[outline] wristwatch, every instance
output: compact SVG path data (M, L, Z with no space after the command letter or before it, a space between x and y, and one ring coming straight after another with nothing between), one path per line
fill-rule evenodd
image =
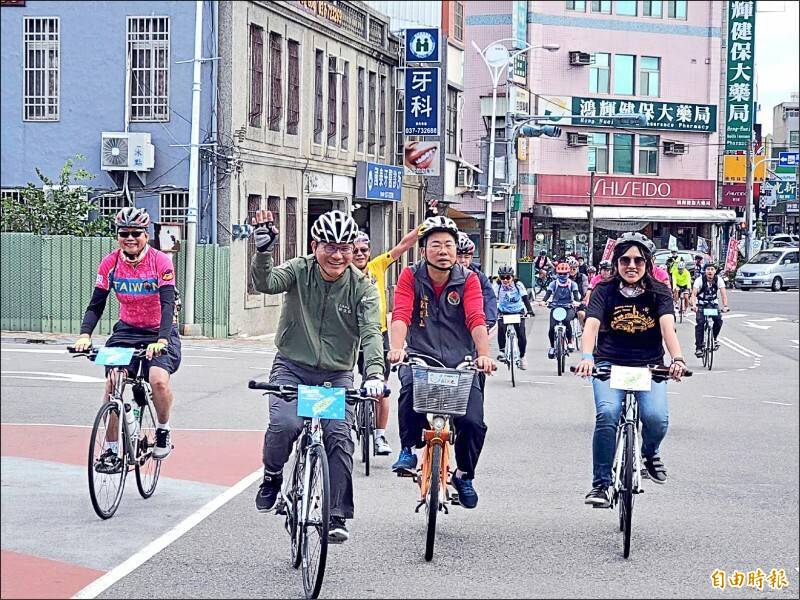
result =
M679 362L683 363L685 367L686 364L684 358L681 356L677 356L679 357L675 357L672 359L672 363Z

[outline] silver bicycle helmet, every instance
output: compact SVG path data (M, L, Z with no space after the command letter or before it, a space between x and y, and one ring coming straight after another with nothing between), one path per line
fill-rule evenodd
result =
M369 237L366 233L362 232L359 232L358 236L355 238L354 243L363 243L371 246L371 242Z
M337 243L341 244L346 243L353 243L360 233L358 226L352 217L338 210L334 210L322 214L314 223L311 229L311 236L314 241L318 242Z
M656 252L656 248L652 241L644 235L638 232L625 232L616 241L616 245L633 242L643 247L651 255Z
M602 269L613 269L613 265L611 261L609 260L603 260L599 263L599 267L602 271Z
M146 210L142 208L131 207L127 207L120 210L117 214L114 220L114 225L117 229L122 228L127 228L146 229L150 224L151 220Z
M441 216L433 216L428 218L423 222L418 231L418 237L420 244L423 244L428 235L437 232L447 232L451 234L458 243L459 230L454 221L449 218Z
M498 276L501 277L505 276L509 276L513 277L514 275L514 270L511 266L505 265L503 265L499 267L498 272Z
M457 250L457 254L473 254L475 250L475 245L473 241L469 238L467 234L463 232L459 232L458 235Z

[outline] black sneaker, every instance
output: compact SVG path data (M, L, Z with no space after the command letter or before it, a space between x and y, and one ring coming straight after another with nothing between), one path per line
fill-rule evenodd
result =
M658 455L652 457L643 459L644 465L646 469L647 475L654 483L663 484L666 482L667 476L666 468Z
M349 534L346 526L346 522L345 518L333 516L330 520L328 539L331 544L339 544L343 543L349 539Z
M697 348L695 352L695 356L698 358L702 358L704 352L702 348Z
M157 460L162 460L168 457L172 450L171 437L171 433L169 429L156 428L156 443L153 449L152 457Z
M94 465L94 469L97 473L106 474L116 474L121 472L123 462L112 449L108 448L100 455Z
M265 472L262 481L260 485L255 499L256 507L259 512L268 512L274 507L276 500L279 494L283 479L282 473L276 474L270 474Z
M596 486L585 496L585 503L599 508L608 508L611 502L607 487L603 486Z

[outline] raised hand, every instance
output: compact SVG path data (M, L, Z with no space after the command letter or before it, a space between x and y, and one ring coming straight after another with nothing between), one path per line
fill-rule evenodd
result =
M251 223L254 227L252 235L254 239L257 251L264 253L273 251L279 232L274 224L272 212L267 210L258 210L254 218L251 219Z

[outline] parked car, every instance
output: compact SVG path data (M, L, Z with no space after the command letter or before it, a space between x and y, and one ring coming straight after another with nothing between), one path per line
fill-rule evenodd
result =
M776 292L787 287L797 287L800 283L800 250L796 247L779 247L760 251L747 262L741 266L736 275L735 280L736 287L746 291L752 288L769 288Z
M777 234L769 239L769 248L790 247L800 247L800 236L792 234Z
M704 256L704 263L708 262L712 260L710 256L701 252L685 250L678 250L678 260L684 260L687 269L694 275L694 270L695 264L694 259L697 254ZM658 266L665 267L667 261L671 254L671 250L662 249L657 251L654 255L655 261Z

